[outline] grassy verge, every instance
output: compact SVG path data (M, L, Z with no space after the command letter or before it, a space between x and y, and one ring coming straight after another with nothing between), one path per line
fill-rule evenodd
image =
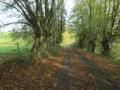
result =
M16 46L12 46L11 49L7 50L6 49L6 48L3 49L1 54L0 55L0 62L3 62L1 63L5 62L4 63L7 62L16 60L21 62L25 62L23 63L28 66L28 65L32 65L30 63L31 58L30 57L30 52L31 46L27 47L21 46L19 52L19 54ZM7 46L2 46L5 47Z
M16 60L21 62L25 62L23 63L27 66L31 65L30 61L31 59L30 55L31 57L31 52L30 51L32 46L27 45L29 46L21 45L19 47L19 52L18 54L18 50L17 46L0 46L1 49L0 54L0 62L7 62ZM47 51L42 54L42 58L52 57L56 56L61 49L62 48L58 45L51 47L50 51L48 53Z
M18 51L18 49L16 45L12 45L14 46L0 46L0 53L17 53ZM28 45L20 45L19 48L20 52L30 51L32 46Z
M119 63L120 65L120 44L113 44L111 48L110 54L105 56L100 53L101 52L103 51L99 48L101 47L97 47L95 53L96 54L104 58L106 58L116 63Z

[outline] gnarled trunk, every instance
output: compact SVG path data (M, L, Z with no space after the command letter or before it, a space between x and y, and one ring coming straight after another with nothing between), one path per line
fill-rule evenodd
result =
M42 51L42 47L44 43L43 42L43 36L41 35L36 35L35 37L35 41L31 51L32 55L38 58L41 58Z
M83 46L83 41L85 40L81 39L80 38L79 45L82 50Z
M88 41L87 50L88 52L92 50L91 49L90 40Z
M104 55L108 55L110 51L109 42L107 39L105 39L101 42L103 50L102 53Z
M96 45L95 41L93 41L91 47L92 45L92 54L93 52L94 54Z
M89 51L93 53L95 52L96 42L95 44L96 40L96 36L94 39L90 40L89 40L88 44L87 51Z

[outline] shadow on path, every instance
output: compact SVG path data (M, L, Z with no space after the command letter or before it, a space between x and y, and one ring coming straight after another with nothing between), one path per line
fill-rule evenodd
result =
M55 87L54 86L53 90L70 90L71 74L72 72L70 70L70 54L67 48L66 51L67 54L65 64L64 62L63 67L58 74L58 79L57 77L58 80Z

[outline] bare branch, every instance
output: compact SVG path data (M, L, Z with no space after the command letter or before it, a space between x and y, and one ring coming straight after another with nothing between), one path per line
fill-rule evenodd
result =
M36 6L36 16L38 20L39 7L39 0L35 0Z
M0 1L2 3L10 6L16 10L22 15L24 14L19 10L19 9L12 5L3 1Z
M1 26L0 27L0 28L6 26L13 24L21 24L32 25L26 22L12 22L10 23L5 24Z
M1 19L0 21L4 24L5 24Z
M14 0L14 1L21 10L22 11L24 15L23 15L31 24L31 20L24 9L23 8L18 2L18 0Z

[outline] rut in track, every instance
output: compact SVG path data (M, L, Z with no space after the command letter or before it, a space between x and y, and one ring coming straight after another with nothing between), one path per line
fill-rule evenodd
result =
M52 90L75 90L69 87L72 86L71 83L72 80L74 80L74 77L71 76L75 76L74 75L73 71L71 71L72 69L71 64L72 64L71 60L72 61L70 57L70 53L72 52L80 57L78 57L78 60L82 60L86 66L88 70L89 72L90 70L90 73L94 76L97 83L99 87L98 86L98 90L100 89L101 90L120 90L120 87L118 87L116 82L111 79L109 75L105 73L105 71L97 66L96 64L85 57L81 55L81 53L76 50L70 48L70 46L67 47L69 48L68 50L65 46L66 54L67 54L65 58L66 58L66 60L63 64L63 68L61 68L58 74L57 78L57 82L55 86L54 86ZM80 85L79 89L75 89L78 90L82 90ZM78 71L80 72L79 69ZM73 57L72 59L74 59ZM72 83L74 83L73 81Z
M110 75L108 75L101 69L96 65L88 59L80 54L78 51L74 50L74 53L78 54L80 59L83 60L86 65L92 74L94 75L97 82L101 90L120 90L120 87L116 86L117 85L115 81L111 80L112 79L108 76Z
M66 48L66 52L67 54L65 64L64 62L63 67L58 74L58 80L56 85L53 89L53 90L57 90L59 87L59 90L69 90L71 78L70 73L71 73L70 68L70 55L68 50Z

